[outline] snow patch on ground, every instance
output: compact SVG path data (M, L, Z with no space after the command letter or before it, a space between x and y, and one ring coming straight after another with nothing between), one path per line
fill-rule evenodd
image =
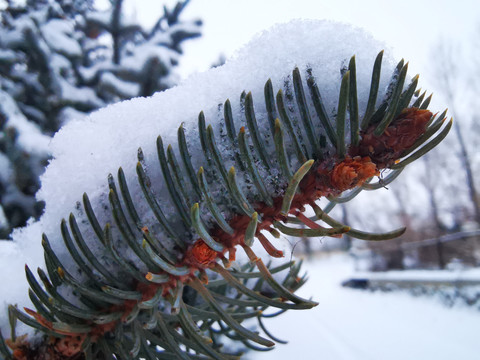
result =
M427 359L444 360L477 358L480 350L478 335L480 327L480 313L471 308L461 307L448 308L431 298L415 297L403 292L386 293L362 291L341 287L341 282L355 274L353 262L346 254L328 257L321 257L304 264L304 269L309 275L309 281L299 290L298 295L312 298L320 303L315 309L302 311L290 311L278 317L265 321L266 326L276 336L290 342L286 345L278 345L274 351L251 356L252 359L275 360L303 358L308 359L341 360L384 360Z

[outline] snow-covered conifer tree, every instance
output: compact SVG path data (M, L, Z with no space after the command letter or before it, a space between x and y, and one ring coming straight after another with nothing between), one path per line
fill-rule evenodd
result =
M172 10L166 9L153 29L146 29L125 15L122 10L122 0L112 1L112 6L106 11L95 10L92 1L64 0L58 1L49 0L39 1L32 0L21 6L11 3L2 13L2 23L0 29L0 95L4 100L0 106L2 136L0 140L0 237L5 238L13 228L24 224L29 217L38 218L43 209L43 204L35 201L34 195L39 187L39 177L50 156L46 147L50 137L63 125L73 118L82 118L92 111L110 103L138 96L147 96L171 86L177 81L173 69L182 53L182 41L200 36L200 20L184 21L179 16L189 1L178 2Z

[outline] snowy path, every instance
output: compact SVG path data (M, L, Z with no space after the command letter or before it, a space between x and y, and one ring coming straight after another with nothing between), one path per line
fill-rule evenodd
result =
M292 311L264 322L274 335L289 341L288 345L278 345L274 351L257 354L250 354L249 358L261 360L299 359L304 360L316 359L327 360L425 360L480 359L480 313L468 308L459 307L451 309L443 306L434 299L413 297L403 293L374 293L343 288L338 285L353 272L349 258L336 256L329 258L321 258L305 265L304 269L308 271L309 280L298 294L307 297L311 296L321 304L309 311Z

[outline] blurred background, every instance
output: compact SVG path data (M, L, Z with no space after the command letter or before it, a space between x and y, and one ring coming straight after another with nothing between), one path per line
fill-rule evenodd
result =
M420 74L420 86L433 96L430 107L435 112L448 108L455 120L453 129L445 141L433 151L406 169L399 178L385 189L361 194L344 206L337 206L332 212L334 217L356 228L368 231L388 231L405 225L409 230L398 239L377 244L348 239L283 240L288 253L304 259L311 278L300 294L320 300L320 304L313 312L289 313L272 320L274 332L292 343L273 352L247 355L252 359L289 359L299 355L309 359L473 359L479 356L480 344L474 336L480 329L480 181L476 176L480 166L480 39L480 7L474 0L440 1L407 0L393 3L379 0L349 1L266 0L260 1L193 0L189 2L136 0L32 0L28 1L0 1L2 21L0 27L0 217L0 238L8 239L12 230L41 215L44 206L33 197L40 185L39 178L49 160L48 141L62 125L108 104L138 96L147 96L178 84L192 74L222 64L255 34L275 24L295 18L326 19L344 22L364 28L385 44L385 50L410 62L409 74Z

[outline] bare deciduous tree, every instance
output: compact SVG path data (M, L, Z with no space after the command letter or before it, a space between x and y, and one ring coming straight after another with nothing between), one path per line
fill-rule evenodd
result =
M465 139L464 133L465 115L458 111L458 104L466 98L462 95L467 91L474 92L475 83L471 79L467 65L457 60L455 56L459 54L458 47L447 40L441 40L434 50L435 58L439 60L433 63L433 70L435 74L433 78L442 94L449 105L449 111L455 119L454 126L454 130L460 150L458 155L461 161L465 175L469 197L474 212L473 216L475 221L480 225L480 207L478 195L474 180L471 160L469 154L472 149L469 147L470 139ZM467 75L465 79L462 76Z

